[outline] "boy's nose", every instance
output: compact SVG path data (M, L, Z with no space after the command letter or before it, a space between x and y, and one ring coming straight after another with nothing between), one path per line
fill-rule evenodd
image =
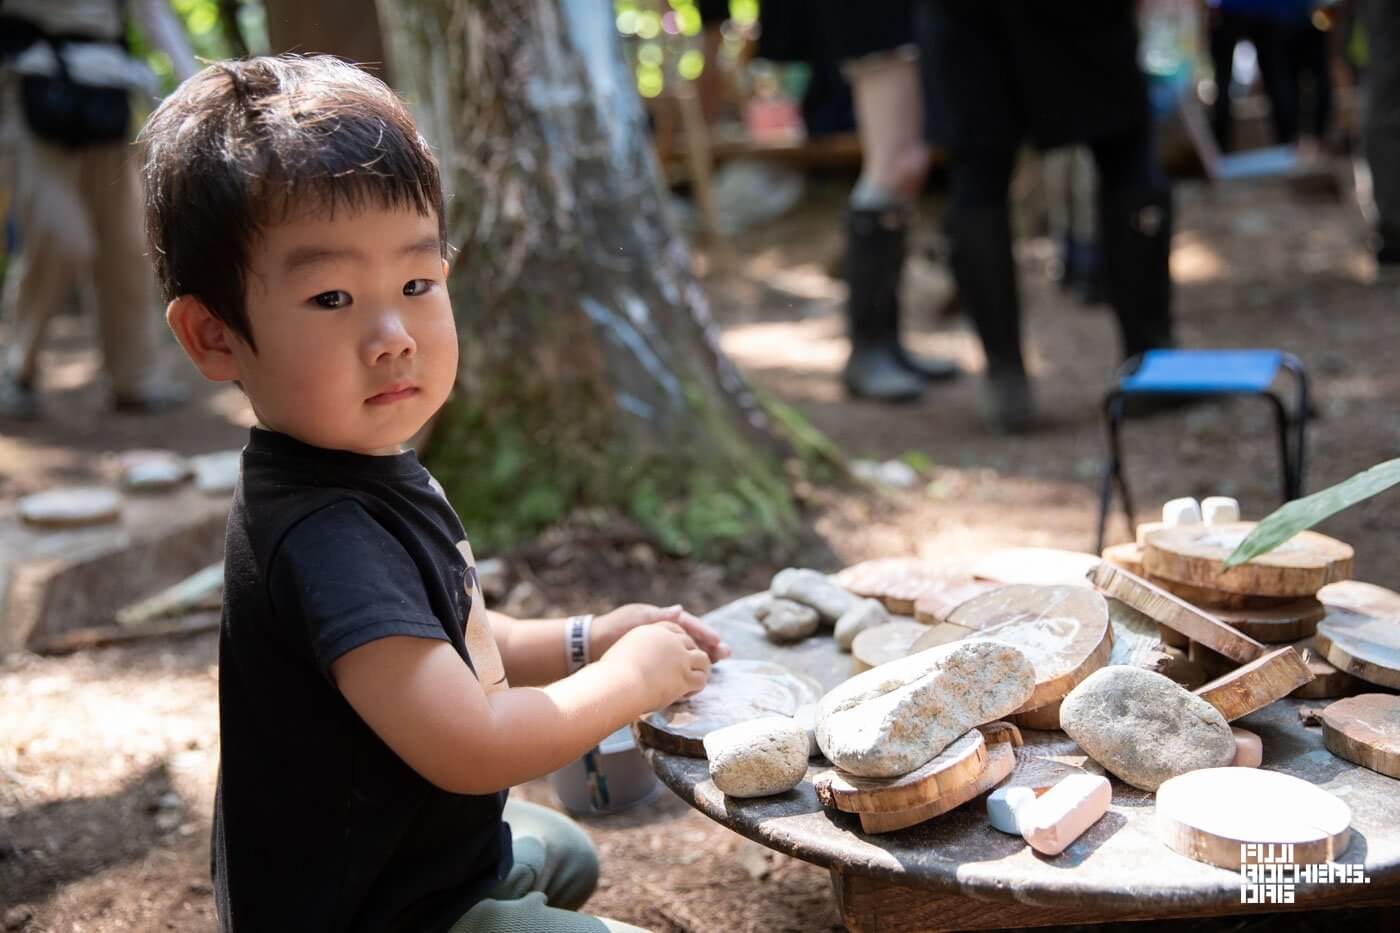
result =
M372 335L366 346L366 361L370 366L392 361L398 357L411 358L416 351L416 343L397 314L385 314L380 317Z

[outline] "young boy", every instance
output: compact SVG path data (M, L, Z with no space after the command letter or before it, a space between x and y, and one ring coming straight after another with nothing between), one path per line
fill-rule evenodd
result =
M281 57L212 64L162 103L143 132L148 233L174 334L206 379L240 384L256 414L229 523L220 658L221 757L211 856L220 924L223 931L353 931L598 930L624 927L575 913L596 882L596 857L582 831L550 810L506 801L507 789L575 760L620 725L704 686L711 662L729 653L716 634L678 607L626 606L594 619L521 621L485 610L463 529L438 487L404 443L443 405L456 376L458 343L445 282L448 270L438 165L402 104L379 80L331 57Z

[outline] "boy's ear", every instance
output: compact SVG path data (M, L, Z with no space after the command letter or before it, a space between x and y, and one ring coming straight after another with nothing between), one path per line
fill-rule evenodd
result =
M236 337L225 323L214 316L197 297L185 295L170 301L166 311L166 321L185 352L208 381L218 382L238 380L240 376L238 362L234 355L232 344Z

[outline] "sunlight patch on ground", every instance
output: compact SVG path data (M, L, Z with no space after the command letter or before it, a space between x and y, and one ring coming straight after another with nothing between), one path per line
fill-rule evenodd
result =
M844 363L849 348L840 320L835 316L824 316L805 320L746 324L726 328L721 339L723 349L737 365L744 369L762 370L777 369L795 369L835 374Z
M1170 262L1172 280L1179 284L1197 284L1219 279L1230 273L1228 263L1211 247L1190 232L1177 235L1174 239Z

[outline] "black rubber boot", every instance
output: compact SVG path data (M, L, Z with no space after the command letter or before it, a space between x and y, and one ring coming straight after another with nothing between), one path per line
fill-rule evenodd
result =
M963 208L950 215L949 226L952 264L959 291L981 339L987 359L987 382L984 413L991 429L1009 433L1025 431L1032 427L1033 413L1029 383L1025 371L1020 342L1019 302L1015 266L1012 251L1008 207L1004 204Z
M851 209L848 213L848 247L846 265L848 288L847 316L852 350L844 371L845 386L853 396L892 402L915 400L921 394L927 379L947 379L959 373L952 361L920 358L904 350L899 341L899 290L907 240L908 210L900 206L881 209Z

